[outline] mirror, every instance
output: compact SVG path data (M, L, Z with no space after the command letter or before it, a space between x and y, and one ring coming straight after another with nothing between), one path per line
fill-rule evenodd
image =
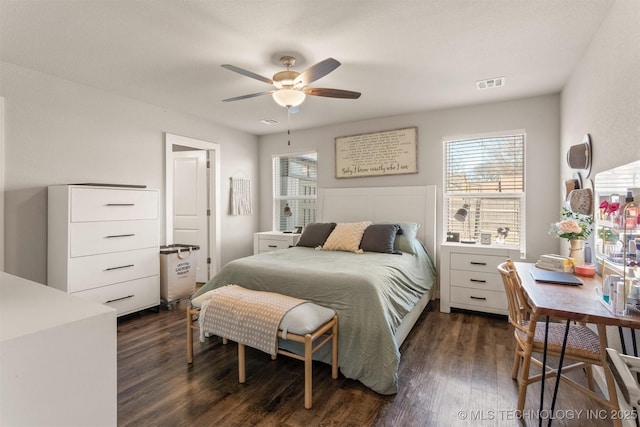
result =
M635 266L640 256L635 244L640 238L640 226L637 220L637 206L635 210L636 218L631 218L634 214L632 205L629 205L629 196L634 198L636 205L640 204L640 160L599 173L595 177L595 195L594 199L595 215L595 223L594 236L596 255L603 267L623 271L622 265ZM625 205L628 206L625 213Z

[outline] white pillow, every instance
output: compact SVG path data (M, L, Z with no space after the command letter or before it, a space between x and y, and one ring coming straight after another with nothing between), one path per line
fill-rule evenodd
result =
M347 223L338 223L327 239L323 246L323 250L359 252L363 252L359 248L362 237L367 227L373 223L370 221L361 221L363 222Z

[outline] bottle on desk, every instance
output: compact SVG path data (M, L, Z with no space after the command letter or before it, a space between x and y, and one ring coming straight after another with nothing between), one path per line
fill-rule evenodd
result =
M616 287L616 283L622 279L622 277L616 274L610 274L604 277L603 283L603 287L602 291L603 295L603 300L609 303L612 311L615 311L615 303Z
M625 315L626 300L625 289L625 285L624 281L617 281L616 286L614 312L617 315Z
M631 229L637 227L638 223L639 209L638 205L634 200L634 196L632 192L628 190L625 200L625 204L621 207L622 211L621 220L621 226L626 226L626 228Z

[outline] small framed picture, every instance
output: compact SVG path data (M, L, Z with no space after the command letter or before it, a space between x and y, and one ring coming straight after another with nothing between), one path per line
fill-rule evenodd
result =
M481 233L480 238L481 244L488 245L492 244L491 243L491 233Z
M302 232L303 227L301 226L296 226L294 230L294 233L297 234L301 234Z
M460 240L460 233L456 232L447 232L446 237L446 241L449 242L459 242Z

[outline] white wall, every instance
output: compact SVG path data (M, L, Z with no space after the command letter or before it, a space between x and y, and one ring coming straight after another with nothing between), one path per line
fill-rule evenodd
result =
M47 207L46 186L55 184L93 182L146 185L150 188L160 188L164 207L164 133L167 132L217 143L221 146L221 193L222 265L232 259L252 253L252 233L257 227L258 216L228 217L228 178L240 169L253 180L257 179L257 138L201 119L122 97L3 62L0 68L1 95L5 98L5 237L4 241L5 271L41 283L46 283L47 237ZM165 242L164 208L161 208L161 243Z
M316 149L318 153L318 187L351 187L417 185L435 184L438 188L437 239L442 242L443 138L496 131L525 129L526 133L527 253L529 260L536 260L541 253L555 253L558 248L558 240L550 237L548 231L550 224L557 220L558 212L560 158L558 154L560 131L560 97L556 94L519 100L413 114L337 125L296 132L292 132L291 147L287 147L287 136L282 134L262 136L259 142L260 164L260 230L271 230L272 219L271 158L274 154ZM418 126L418 174L383 177L335 179L335 137L399 128Z
M591 134L593 149L593 163L591 179L598 172L640 159L640 2L636 0L617 0L610 11L578 66L571 76L562 93L561 104L562 124L560 154L564 156L570 146L580 143L584 134ZM563 173L567 174L568 168L563 161L562 166Z
M5 169L4 163L5 156L4 151L4 98L0 96L0 271L4 271L4 244L3 246L4 238L4 192L5 186L4 182L5 178L4 168Z

